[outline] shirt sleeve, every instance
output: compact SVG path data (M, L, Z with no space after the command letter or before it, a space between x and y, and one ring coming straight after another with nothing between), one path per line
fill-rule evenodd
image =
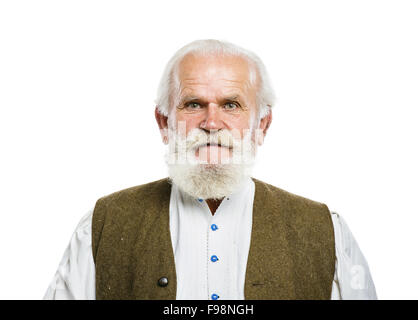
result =
M360 249L355 239L343 218L337 212L331 212L334 229L335 238L336 256L335 274L332 289L331 300L377 300L376 291L367 262Z
M81 220L77 226L75 231L72 236L69 244L65 251L57 270L44 296L44 300L95 300L95 266L92 253L91 232L93 209L91 209Z

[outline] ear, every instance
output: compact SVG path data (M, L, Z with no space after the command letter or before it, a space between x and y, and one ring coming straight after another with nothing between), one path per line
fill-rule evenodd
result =
M268 128L269 128L272 121L272 113L271 109L270 109L267 115L264 116L260 121L260 123L258 129L259 129L258 131L263 133L263 135L259 137L258 142L259 145L262 145L263 143L264 138L266 135Z
M155 118L159 127L160 133L164 144L168 144L168 117L164 115L158 110L158 106L156 106L155 111Z

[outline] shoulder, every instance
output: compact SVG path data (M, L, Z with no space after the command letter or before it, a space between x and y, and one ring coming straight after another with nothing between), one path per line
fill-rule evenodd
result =
M253 177L254 184L255 182L256 189L258 188L260 192L265 193L263 194L275 195L279 196L283 200L296 203L296 202L301 203L305 203L309 205L314 205L319 206L324 205L323 203L307 198L303 196L292 193L281 188L273 185L254 178Z
M97 200L94 208L92 221L93 227L93 232L101 232L105 223L115 226L123 226L124 224L132 222L133 219L152 219L146 217L158 213L161 205L166 203L170 196L171 186L170 182L167 177L162 179L120 190L102 197ZM146 209L147 215L141 214Z
M98 199L96 203L96 207L100 205L104 205L115 204L126 202L138 201L145 197L149 197L161 193L165 189L170 188L170 181L167 177L162 179L120 190L104 196Z
M264 203L268 201L270 206L276 207L276 209L286 209L288 213L293 215L297 212L299 217L308 215L310 216L319 215L328 219L331 221L330 212L326 204L290 192L283 189L259 180L253 178L255 185L255 193L259 203Z

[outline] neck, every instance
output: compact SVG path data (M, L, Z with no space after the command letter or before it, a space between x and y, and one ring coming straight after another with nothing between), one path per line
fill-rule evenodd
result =
M212 214L213 215L214 215L217 209L221 203L223 199L223 198L221 199L207 199L206 202L208 205Z

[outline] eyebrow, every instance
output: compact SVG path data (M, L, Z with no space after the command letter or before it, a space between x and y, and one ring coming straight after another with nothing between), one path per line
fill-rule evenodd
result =
M241 101L242 100L240 96L237 94L238 95L229 96L224 98L224 100L229 101L237 100Z
M181 104L188 103L186 102L196 101L200 99L199 97L195 96L186 96L181 99Z
M196 96L186 96L181 99L181 103L180 104L188 103L189 102L202 100L200 97ZM229 96L222 98L222 101L244 101L241 97L241 96L237 94L235 95Z

